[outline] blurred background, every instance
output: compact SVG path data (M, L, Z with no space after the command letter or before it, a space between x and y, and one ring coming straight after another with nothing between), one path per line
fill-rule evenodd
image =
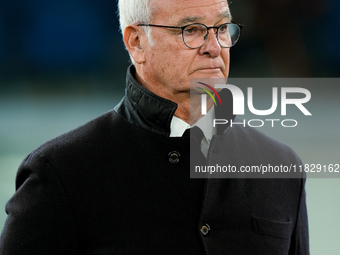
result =
M24 157L43 142L72 129L113 108L123 95L126 69L130 63L123 45L118 25L116 1L108 0L57 0L44 1L40 0L0 0L0 232L6 218L5 203L15 191L14 181L17 168ZM280 129L266 131L270 135L287 143L296 150L305 163L340 163L340 141L338 132L340 108L337 97L340 91L338 84L325 85L323 78L339 77L340 63L340 2L336 0L234 0L230 6L235 22L245 25L240 41L231 51L231 65L230 76L245 78L301 77L320 79L320 86L311 86L312 97L311 106L315 114L299 129L285 133ZM310 226L311 254L338 254L340 250L340 199L340 179L309 179L307 185Z

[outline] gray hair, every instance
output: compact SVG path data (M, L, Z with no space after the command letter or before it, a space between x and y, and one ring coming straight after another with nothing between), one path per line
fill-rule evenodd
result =
M151 6L151 0L119 0L118 3L119 18L120 24L120 29L123 36L126 27L131 24L140 23L148 23L151 21L154 11L154 10ZM148 40L152 46L153 42L151 35L151 27L144 26L146 27L142 27L146 33ZM131 61L134 62L131 56L130 54Z
M150 23L151 20L156 9L152 5L152 0L119 0L118 3L119 18L120 24L120 29L123 36L126 27L131 24L142 23ZM152 38L151 33L152 28L147 26L143 26L142 28L145 32L147 36L149 43L153 46L154 42ZM133 64L134 62L130 54L130 58Z

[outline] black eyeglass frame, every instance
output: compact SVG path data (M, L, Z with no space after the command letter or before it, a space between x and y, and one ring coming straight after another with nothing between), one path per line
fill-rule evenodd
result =
M200 23L193 23L183 26L173 26L161 25L151 24L141 23L136 25L139 26L143 26L158 27L165 28L178 29L182 29L182 39L184 43L188 48L192 49L196 49L202 46L205 42L210 29L216 29L216 37L220 46L224 48L230 48L234 46L238 41L239 37L237 40L232 46L228 47L223 46L220 42L219 40L218 33L220 28L225 25L231 24L236 25L238 26L240 30L240 35L244 25L236 23L230 22L228 23L224 23L218 26L211 26L209 27L204 24ZM207 28L207 33L204 37L204 39L201 45L196 47L191 47L187 45L184 39L184 30L188 27L193 25L202 25Z

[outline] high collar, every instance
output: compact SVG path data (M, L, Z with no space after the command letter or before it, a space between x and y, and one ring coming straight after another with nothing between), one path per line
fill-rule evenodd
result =
M158 96L145 88L135 79L136 69L132 64L128 69L126 79L126 84L125 95L121 102L115 107L115 110L119 115L132 124L143 128L162 135L169 136L170 134L170 124L175 112L177 108L177 104L171 101ZM229 121L235 117L232 113L232 96L229 90L223 90L219 93L223 102L223 106L216 107L216 117L226 119ZM225 129L226 129L227 125L219 125L217 129L217 134L222 134Z
M170 134L170 124L173 116L177 108L177 104L171 101L158 96L145 88L139 84L139 83L135 78L136 68L132 64L128 69L126 79L126 83L125 96L120 103L115 109L124 119L133 124L162 135L169 136Z

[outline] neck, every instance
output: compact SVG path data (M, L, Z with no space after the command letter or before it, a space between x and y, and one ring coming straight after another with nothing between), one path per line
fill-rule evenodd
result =
M151 86L147 83L136 73L136 78L142 86L149 90L155 94L161 97L171 101L177 104L177 108L174 115L179 118L191 125L195 124L202 116L201 111L201 94L193 92L194 93L190 94L190 89L186 90L180 91L165 90L156 86ZM211 108L213 104L213 100L209 98L207 101L207 111Z
M179 91L172 90L170 87L166 88L162 86L155 83L151 85L144 80L142 76L140 76L137 69L136 78L139 83L144 87L153 93L161 97L171 101L177 104L177 108L174 115L179 118L191 125L195 124L202 116L201 111L201 94L194 92L190 93L190 86L188 86L188 89ZM209 98L207 101L207 111L211 108L213 104L213 100Z
M179 105L174 115L179 118L180 118L191 125L195 124L203 115L201 113L201 94L198 94L194 92L193 93L185 102L179 103L175 102ZM209 111L213 105L213 100L209 99L207 101L207 111Z

